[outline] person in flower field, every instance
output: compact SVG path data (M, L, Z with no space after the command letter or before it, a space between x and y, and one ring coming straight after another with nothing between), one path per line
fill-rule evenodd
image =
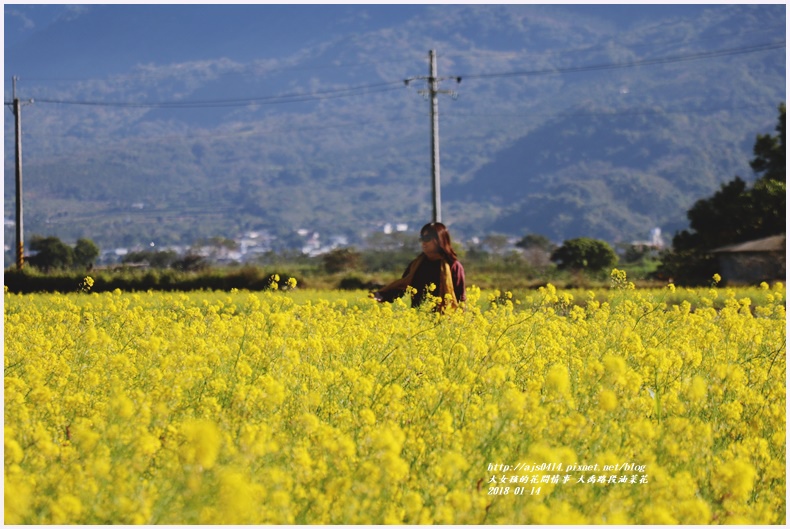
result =
M406 293L408 287L412 287L416 292L412 294L412 307L416 307L424 302L428 294L441 298L438 309L443 310L449 307L457 307L460 302L466 301L465 276L464 269L452 246L449 232L444 224L434 221L422 227L420 234L422 253L409 264L401 279L396 280L373 293L374 299L384 302L390 302ZM429 285L434 285L435 289L429 293Z

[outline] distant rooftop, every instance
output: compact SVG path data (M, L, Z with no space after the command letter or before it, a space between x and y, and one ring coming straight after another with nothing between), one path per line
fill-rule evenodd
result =
M760 239L726 246L712 250L713 253L731 253L754 252L784 252L786 247L785 244L786 234L782 234Z

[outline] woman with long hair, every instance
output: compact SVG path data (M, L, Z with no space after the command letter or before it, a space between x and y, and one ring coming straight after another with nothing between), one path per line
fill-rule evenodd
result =
M449 307L457 307L459 303L466 300L464 269L452 246L449 232L444 224L437 222L424 225L420 231L422 253L409 264L401 279L392 282L374 293L375 300L390 302L406 293L408 287L413 287L412 306L416 307L424 302L428 294L440 298L438 309L443 310ZM435 286L433 291L428 290L431 285Z

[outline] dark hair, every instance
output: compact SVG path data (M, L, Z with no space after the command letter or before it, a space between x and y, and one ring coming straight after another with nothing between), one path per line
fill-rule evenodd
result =
M445 225L439 222L433 222L425 225L421 228L420 233L421 236L428 234L434 235L437 239L440 253L452 263L457 260L457 255L452 247L450 235Z

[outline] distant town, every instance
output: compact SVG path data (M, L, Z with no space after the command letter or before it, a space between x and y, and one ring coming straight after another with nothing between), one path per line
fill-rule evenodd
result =
M266 254L277 251L277 237L264 230L246 232L235 238L223 238L219 237L189 245L159 245L155 239L146 244L129 247L101 248L101 252L96 262L97 267L110 266L124 262L124 258L131 254L143 252L172 252L178 255L188 255L198 256L207 262L219 265L253 263ZM362 245L352 244L347 236L326 234L310 229L300 228L295 231L301 241L301 246L291 248L307 257L316 257L334 250L354 246L358 249L377 249L382 239L369 236L374 234L379 236L397 234L407 234L410 228L409 224L396 222L380 222L373 229ZM524 251L516 245L521 239L517 237L498 235L492 235L487 237L473 237L465 241L460 241L462 247L497 254ZM630 246L643 250L662 250L665 246L661 229L656 227L649 230L649 237L643 240L630 241ZM13 264L14 243L13 236L14 220L5 219L5 268ZM26 255L35 255L28 248ZM554 243L560 245L562 240Z

